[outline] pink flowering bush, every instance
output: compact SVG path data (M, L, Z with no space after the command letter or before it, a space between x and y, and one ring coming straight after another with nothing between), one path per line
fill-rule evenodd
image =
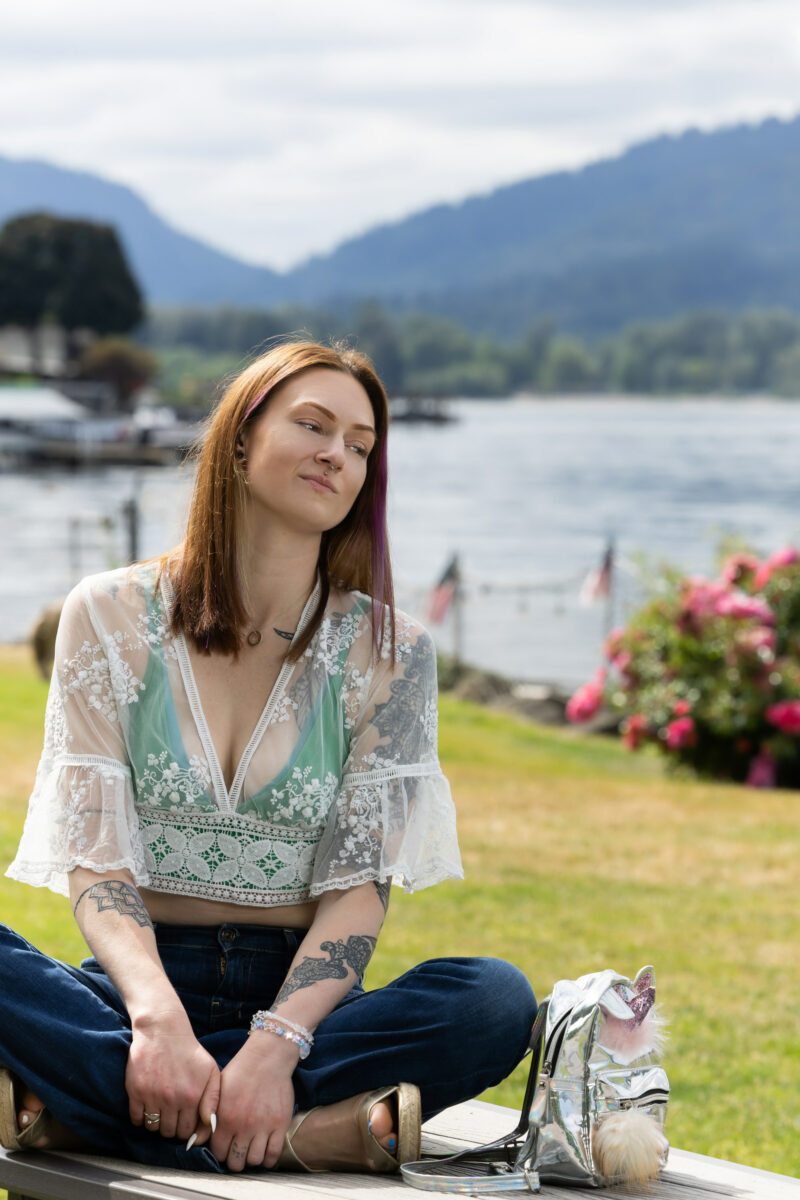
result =
M567 707L568 719L578 722L590 719L602 704L619 713L622 738L631 751L649 743L658 745L671 763L690 767L699 776L745 782L757 787L777 786L800 787L800 551L788 546L763 559L749 552L726 556L717 579L686 577L673 568L666 568L662 589L622 628L615 629L606 640L603 653L608 664L574 694Z
M580 687L569 700L566 707L566 713L569 720L576 723L590 720L600 708L603 701L603 686L607 672L601 668L596 673L593 679Z

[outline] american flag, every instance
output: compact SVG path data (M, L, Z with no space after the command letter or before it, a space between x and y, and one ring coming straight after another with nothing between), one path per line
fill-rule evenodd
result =
M457 555L453 555L444 572L431 593L428 602L426 616L427 620L437 624L443 621L452 603L459 580L459 569Z
M581 606L588 606L600 598L609 596L611 589L611 584L614 561L614 549L613 542L609 540L601 565L597 568L593 568L589 571L582 584L579 599Z

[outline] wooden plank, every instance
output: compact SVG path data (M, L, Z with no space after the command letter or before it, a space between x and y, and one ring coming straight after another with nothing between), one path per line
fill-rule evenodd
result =
M368 1200L411 1200L415 1192L398 1177L355 1174L256 1173L238 1176L153 1168L125 1160L56 1152L7 1155L0 1150L0 1183L19 1193L41 1200L128 1200L132 1197L157 1200L264 1200L341 1200L345 1196ZM684 1151L672 1149L667 1170L656 1184L646 1190L625 1188L593 1189L544 1185L540 1194L544 1200L566 1200L592 1196L593 1200L791 1200L800 1200L800 1181ZM451 1108L424 1125L423 1149L427 1152L450 1152L503 1137L517 1125L516 1111L474 1101Z

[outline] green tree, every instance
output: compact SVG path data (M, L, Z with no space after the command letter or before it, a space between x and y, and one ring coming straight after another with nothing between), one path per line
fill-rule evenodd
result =
M52 299L53 315L66 332L74 355L74 332L80 329L88 329L100 335L127 333L140 324L144 315L142 295L128 265L116 232L112 226L80 221L58 221L54 233L57 250L58 276Z
M41 372L41 354L39 330L46 318L52 315L52 296L58 277L58 264L55 242L52 236L53 218L46 214L35 214L9 220L0 231L0 325L16 325L25 330L29 338L32 367L37 374Z
M355 340L358 348L370 357L390 394L401 389L403 384L403 361L399 334L395 323L378 302L373 300L366 300L356 311L354 325Z
M158 369L158 360L152 352L122 337L106 337L96 341L83 353L79 365L79 373L82 377L110 383L116 391L119 407L125 411L130 411L134 394L154 378Z
M41 370L37 331L47 319L58 324L66 331L69 358L76 356L75 331L84 328L98 334L125 333L136 327L143 318L142 296L130 270L115 231L111 226L56 217L46 213L32 213L12 219L0 231L0 323L20 325L29 332L34 370Z
M525 388L534 390L539 384L541 370L554 332L554 324L551 318L544 318L532 323L520 342L513 345L506 351L506 360L508 368L508 381L511 389Z
M554 340L548 347L540 373L540 383L543 390L550 392L588 391L597 386L597 373L591 357L585 345L579 339L562 337Z

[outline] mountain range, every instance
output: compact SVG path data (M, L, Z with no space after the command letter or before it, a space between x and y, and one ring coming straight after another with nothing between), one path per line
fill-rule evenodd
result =
M93 175L39 162L0 158L0 222L23 211L43 210L111 222L117 227L149 304L271 306L289 303L350 306L368 296L395 310L415 308L452 317L477 330L503 337L517 336L536 319L550 315L560 328L591 334L614 331L632 320L667 316L687 309L783 306L800 312L800 118L651 138L613 158L529 179L457 203L433 206L396 222L380 225L283 273L245 263L169 226L131 189Z

